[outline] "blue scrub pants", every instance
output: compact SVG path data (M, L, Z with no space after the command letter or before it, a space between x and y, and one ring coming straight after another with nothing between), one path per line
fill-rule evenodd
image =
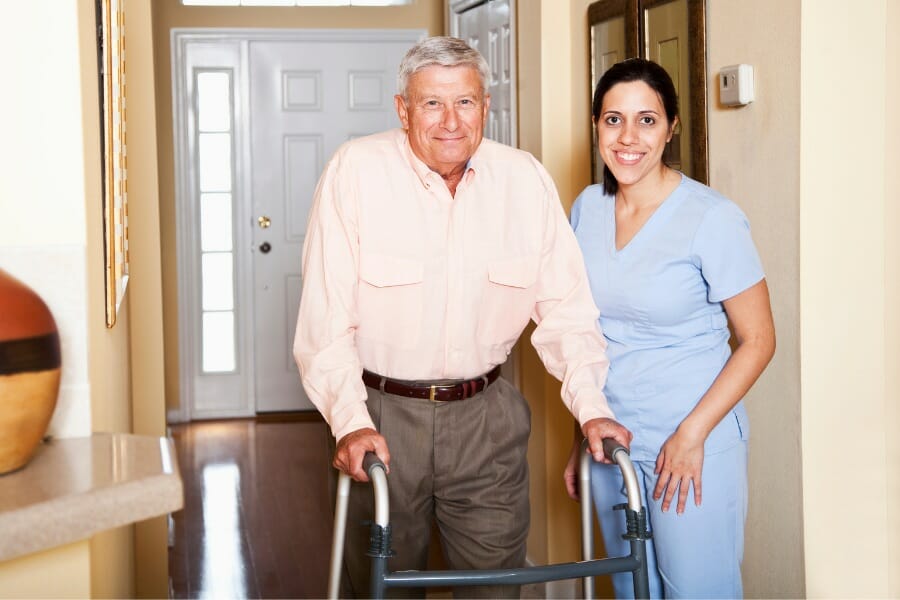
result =
M742 598L741 564L744 544L744 525L747 507L747 441L741 441L728 449L705 457L702 474L702 503L700 507L695 506L691 488L683 515L676 514L677 493L666 513L661 510L663 497L657 502L651 498L658 477L654 474L655 461L634 461L643 502L648 511L648 527L653 535L647 546L650 598ZM622 556L630 553L629 543L621 537L625 529L624 511L611 509L613 505L626 502L623 478L618 466L594 463L591 472L592 492L602 531L607 556ZM616 598L634 598L632 573L620 573L612 575Z

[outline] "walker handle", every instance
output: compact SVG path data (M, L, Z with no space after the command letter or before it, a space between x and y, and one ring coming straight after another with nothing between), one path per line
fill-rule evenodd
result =
M372 477L372 470L376 468L381 468L386 474L387 469L385 464L381 460L374 452L368 451L364 456L362 464L364 470L371 479Z
M628 449L623 446L613 438L604 438L602 441L603 449L605 456L611 461L615 463L616 462L616 454L621 451L623 451L627 454L629 454Z

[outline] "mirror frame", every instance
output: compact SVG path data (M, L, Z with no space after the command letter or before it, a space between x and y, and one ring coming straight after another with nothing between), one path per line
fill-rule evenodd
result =
M705 185L709 183L708 162L707 98L706 35L706 0L686 0L688 15L690 97L680 99L680 111L688 110L691 118L691 157L694 172L686 174ZM594 93L593 52L593 26L613 18L624 15L625 23L626 58L646 57L645 36L645 11L676 0L599 0L588 5L588 47L591 54L588 63L591 101ZM601 167L593 164L593 181L598 184L602 179ZM596 132L592 132L591 140L595 144Z

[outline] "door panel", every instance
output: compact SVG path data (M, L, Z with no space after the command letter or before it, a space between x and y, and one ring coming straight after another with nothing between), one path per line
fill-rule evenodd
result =
M509 145L515 146L517 141L516 128L516 106L514 82L515 74L512 21L510 0L489 0L489 1L462 9L463 3L458 2L453 5L454 17L454 26L451 34L467 41L469 45L480 51L487 61L491 72L488 91L491 96L491 106L486 126L485 137Z

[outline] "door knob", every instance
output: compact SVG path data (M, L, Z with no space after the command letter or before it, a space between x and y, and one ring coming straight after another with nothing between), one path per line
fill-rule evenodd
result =
M267 216L260 216L257 220L259 226L264 229L269 228L271 225L271 219Z
M267 253L271 251L271 246L269 242L264 242L259 246L259 250L263 253Z

